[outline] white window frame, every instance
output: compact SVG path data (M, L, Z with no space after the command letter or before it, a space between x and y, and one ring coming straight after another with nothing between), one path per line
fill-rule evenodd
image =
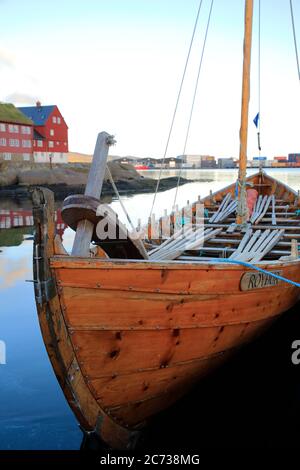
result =
M30 153L23 153L23 160L26 161L30 161Z
M9 133L19 133L19 126L15 124L9 124L8 129L9 129Z
M21 133L25 135L30 135L31 131L30 127L28 126L22 126L21 129Z
M53 148L54 146L54 142L53 141L49 141L48 145L49 143L49 148Z
M6 124L4 123L0 123L0 132L6 132Z
M54 136L54 129L50 129L50 136Z
M11 153L6 152L6 153L3 154L4 158L4 160L11 160Z
M32 147L31 142L31 140L27 140L29 139L25 140L22 140L22 147L25 148L30 148Z
M61 118L59 117L57 117L57 124L61 124Z
M9 147L20 147L20 143L19 139L9 139Z
M52 117L52 121L55 125L57 123L57 119L56 116L54 116Z
M7 142L6 138L0 138L0 146L5 147L7 146Z
M42 146L43 148L43 141L39 139L38 141L37 139L37 147L41 148Z

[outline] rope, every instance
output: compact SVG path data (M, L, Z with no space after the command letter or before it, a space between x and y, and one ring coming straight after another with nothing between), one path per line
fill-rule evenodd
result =
M292 24L293 30L293 34L295 50L297 66L298 74L299 82L300 80L300 71L299 60L297 44L297 40L295 26L294 17L292 0L290 0L290 7Z
M178 176L177 185L174 198L173 207L176 205L177 196L182 172L183 164L183 156L185 155L186 151L187 144L190 132L190 130L196 98L198 89L199 81L202 65L205 49L210 22L211 16L214 0L211 0L211 4L207 23L205 35L202 50L198 71L195 88L193 98L188 124L187 128L185 141L181 159L181 164L180 171Z
M300 288L300 283L296 282L274 273L258 267L258 266L252 264L247 262L235 260L224 258L218 258L213 260L210 262L216 263L220 262L221 263L229 263L239 265L253 269L257 271L268 275L279 280Z
M172 118L171 125L169 131L165 149L163 156L162 162L156 187L152 204L149 217L151 218L156 199L157 193L159 188L162 172L163 167L169 146L171 136L173 129L176 116L180 99L185 78L189 61L192 48L194 41L195 34L197 27L203 0L200 1L196 18L191 39L187 56L182 77L180 85Z
M119 201L125 215L133 231L136 232L136 228L135 228L127 211L120 196L120 194L116 186L109 168L107 164L106 167L106 169L112 186Z

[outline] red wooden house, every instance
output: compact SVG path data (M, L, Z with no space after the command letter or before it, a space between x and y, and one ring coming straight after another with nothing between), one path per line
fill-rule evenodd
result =
M42 106L40 102L36 102L36 106L18 108L25 116L33 121L34 125L33 146L34 160L38 162L68 163L68 127L61 113L56 105L46 106Z
M15 161L33 161L33 122L12 104L6 103L0 103L0 160Z

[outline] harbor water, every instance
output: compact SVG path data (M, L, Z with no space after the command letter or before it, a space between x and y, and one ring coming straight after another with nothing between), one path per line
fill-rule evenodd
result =
M286 314L264 335L242 351L228 364L200 383L190 395L154 419L142 437L141 444L144 449L165 451L175 449L185 452L210 448L297 447L300 441L298 422L300 411L300 367L293 364L291 360L293 341L300 339L299 305ZM50 364L40 332L33 293L32 254L32 233L31 201L27 200L0 200L0 344L2 349L0 353L0 450L80 449L82 441L82 433L61 391ZM198 195L205 196L211 189L215 191L235 181L237 176L237 170L185 170L181 176L192 181L180 187L177 202L179 206L197 199ZM138 194L131 196L121 196L134 225L140 220L146 223L152 204L153 194ZM300 169L276 169L267 171L297 191L299 189ZM170 210L174 199L175 189L157 193L154 211L158 217L166 209ZM71 249L74 234L58 217L57 224L67 250ZM125 217L118 201L114 200L108 201L124 222ZM157 170L144 172L148 176L157 178L158 174ZM177 171L163 172L163 177L174 176ZM62 202L57 202L58 209Z

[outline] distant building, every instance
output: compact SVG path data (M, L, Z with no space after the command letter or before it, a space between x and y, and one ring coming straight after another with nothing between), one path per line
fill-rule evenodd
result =
M33 122L21 112L12 104L4 103L0 103L0 161L33 161Z
M288 155L288 161L291 163L300 163L300 153L292 153Z
M236 167L236 163L233 158L219 158L218 161L218 168L223 169L227 169L225 168L231 169L229 168L234 168Z
M68 163L68 127L61 113L56 105L44 106L38 101L35 106L25 107L20 107L18 108L26 117L32 121L34 125L33 144L33 154L35 162L45 163L49 162L58 163Z
M183 155L176 158L183 162L183 164L185 168L195 168L193 169L202 168L215 168L217 167L215 157L206 155Z

